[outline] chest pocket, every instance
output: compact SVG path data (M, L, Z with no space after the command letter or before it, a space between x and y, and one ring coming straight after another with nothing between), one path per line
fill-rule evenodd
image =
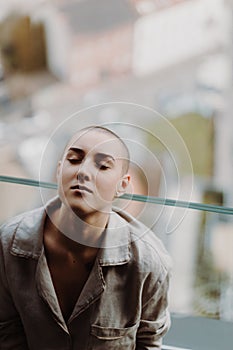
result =
M124 328L118 328L102 327L98 325L91 325L92 343L92 349L117 349L132 350L136 348L136 331L138 326L137 324L130 327Z

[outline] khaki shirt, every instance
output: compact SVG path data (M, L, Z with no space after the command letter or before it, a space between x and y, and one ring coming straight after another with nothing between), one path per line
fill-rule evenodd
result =
M64 321L52 281L43 246L43 229L48 209L60 203L57 197L46 206L23 214L11 220L2 226L0 232L0 350L7 350L50 350L125 349L160 349L162 338L170 326L170 320L167 304L167 299L170 265L170 259L162 244L155 234L142 224L125 213L115 211L111 212L106 234L106 246L101 248L88 279L77 301L73 311L68 321Z

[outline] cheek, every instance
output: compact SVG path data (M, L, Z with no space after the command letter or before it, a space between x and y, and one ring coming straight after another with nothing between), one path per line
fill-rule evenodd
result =
M61 172L59 177L58 179L58 183L60 183L60 185L64 185L67 181L68 176L67 172L66 172L62 170L62 172Z
M119 181L119 178L110 174L106 176L104 176L100 174L98 174L96 178L96 188L99 193L106 193L104 194L108 197L111 197L115 195L116 190L118 181Z
M63 181L65 181L71 178L77 173L77 169L73 167L69 166L65 166L65 165L61 168L60 175L60 179Z
M57 178L57 182L60 193L61 191L65 191L65 193L68 188L69 190L70 184L72 181L72 174L70 172L64 171L62 170Z

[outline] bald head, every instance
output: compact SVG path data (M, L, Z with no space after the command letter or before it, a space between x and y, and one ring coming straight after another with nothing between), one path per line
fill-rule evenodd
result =
M101 126L90 126L79 130L74 134L68 143L65 149L65 150L71 146L77 139L83 135L89 134L97 132L98 133L102 133L108 136L109 136L109 142L114 140L115 142L116 140L119 145L119 152L118 156L122 161L122 169L123 175L127 173L129 168L130 158L130 156L128 148L123 140L115 133L109 129Z

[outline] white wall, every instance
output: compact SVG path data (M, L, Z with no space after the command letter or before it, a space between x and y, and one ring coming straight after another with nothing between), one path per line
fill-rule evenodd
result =
M209 52L214 49L227 44L226 27L226 19L229 15L224 0L193 0L183 2L165 10L153 13L138 20L135 29L135 37L134 60L133 67L135 74L139 75L162 69L189 59Z

